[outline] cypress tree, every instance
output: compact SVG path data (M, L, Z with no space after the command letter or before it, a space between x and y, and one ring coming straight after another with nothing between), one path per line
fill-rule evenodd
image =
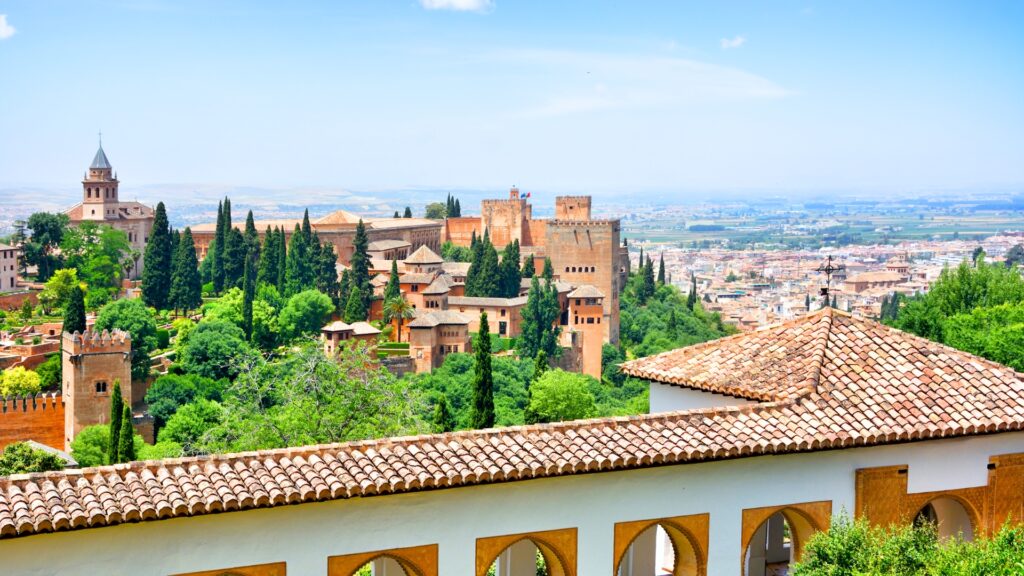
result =
M268 226L264 236L263 246L259 254L259 260L257 276L257 283L273 285L277 284L277 266L278 262L276 233Z
M224 205L223 201L218 204L218 211L215 235L211 245L207 257L212 258L212 279L214 287L214 292L219 294L223 290L224 284L224 276L222 256L226 239L224 221Z
M341 309L341 304L342 294L338 280L337 265L337 257L334 251L334 246L329 242L320 245L319 255L317 261L317 289L330 297L335 305L335 309Z
M367 251L368 245L368 240L365 226L361 218L357 225L353 242L353 253L350 263L351 270L350 279L352 290L358 290L362 300L363 320L371 304L372 290L370 286L369 267L370 263Z
M124 405L119 380L115 380L112 392L110 398L110 416L109 433L108 456L108 463L113 464L117 463L121 461L118 457L119 453L119 437L123 422L122 423ZM128 425L130 428L131 424L129 419Z
M397 268L397 261L393 260L392 263L388 282L384 291L384 302L386 303L396 298L401 297L399 276ZM390 321L390 320L385 313L385 321Z
M665 253L661 252L659 258L659 266L657 276L657 286L664 286L666 277L665 276L665 271L664 254Z
M474 403L471 423L474 429L490 428L494 426L495 419L491 357L491 348L487 312L482 312L480 319L480 328L475 344L474 387Z
M135 460L134 441L134 430L132 424L132 415L130 406L126 404L123 407L123 411L118 441L118 445L117 462L130 462Z
M287 259L286 236L285 231L283 227L278 227L276 234L277 247L275 251L278 258L277 272L278 276L275 284L280 294L284 295L286 291L287 265Z
M503 251L498 273L499 289L499 295L506 298L512 298L519 295L521 278L520 265L520 249L518 239L507 245Z
M308 209L305 209L304 213L301 230L308 247L312 245L312 230L309 218Z
M805 298L805 306L808 311L810 311L811 301L810 295L806 293Z
M358 287L353 284L351 284L349 295L344 312L344 322L350 323L367 320L367 310L363 303L364 301L364 296Z
M340 293L341 297L345 299L347 306L347 300L349 293L351 289L350 272L349 270L343 270L340 281ZM339 308L343 314L345 309Z
M461 207L459 199L458 200L456 197L454 207L455 205L455 217L461 217Z
M482 242L483 250L483 255L476 279L476 296L489 297L499 297L501 294L501 288L498 255L496 250L490 241Z
M551 261L549 257L545 257L542 274L542 276L545 280L550 282L553 278L553 266Z
M442 394L436 403L433 418L433 431L436 433L441 433L454 431L456 427L454 416L450 410L445 396Z
M690 291L687 296L686 306L689 310L693 310L695 306L697 299L697 285L696 280L695 273L691 272L691 286Z
M199 307L202 302L202 284L198 269L198 264L194 242L191 230L187 227L184 231L178 246L172 278L172 284L169 296L170 305L176 310L188 311Z
M667 324L667 330L670 336L675 337L678 326L678 321L674 307L670 312Z
M248 210L245 226L244 236L247 257L252 260L254 267L254 272L256 272L255 265L258 263L261 249L258 232L255 226L252 210Z
M394 213L393 218L397 219L400 218L400 215L398 211L396 210Z
M405 209L403 217L406 218L412 218L413 216L411 208L408 205Z
M655 280L652 260L648 256L642 270L642 279L643 281L641 289L643 293L642 303L645 303L654 294L655 288Z
M86 329L86 314L84 300L84 292L79 285L74 285L71 290L64 308L63 325L63 331L71 333L77 332L84 333Z
M470 266L468 270L465 285L465 294L468 296L479 296L480 272L482 264L484 252L484 242L477 238L474 231L471 238L470 253ZM488 238L486 230L484 239Z
M446 217L453 215L454 210L454 206L451 194L448 194L446 198L445 213Z
M526 260L523 264L521 275L522 278L532 278L535 274L535 267L534 258L532 253Z
M251 258L245 258L244 262L243 285L242 320L242 328L247 340L252 338L253 318L253 301L255 293L255 280L253 272L253 264Z
M223 255L224 287L226 289L235 288L240 286L244 272L244 262L247 256L246 243L243 234L237 229L232 227L226 234L226 244Z
M644 253L643 248L641 245L640 250L638 262L638 269L639 267L642 271L642 266L643 268L645 262L644 257Z
M296 224L288 246L287 253L286 287L284 295L289 297L310 287L312 283L312 277L308 259L309 251L304 236L298 224Z
M142 296L145 303L159 310L167 309L171 280L172 240L165 207L163 202L159 202L156 207L154 223L145 251L144 264L142 278Z

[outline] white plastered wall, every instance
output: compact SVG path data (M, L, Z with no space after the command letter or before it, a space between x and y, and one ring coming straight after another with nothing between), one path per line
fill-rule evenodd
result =
M757 404L757 402L741 398L671 385L651 382L649 399L650 407L649 413L657 413L684 410Z
M1024 452L1024 432L783 456L768 456L622 472L598 473L419 493L337 501L116 526L0 541L0 574L15 576L63 575L156 576L270 562L287 561L289 576L325 576L327 556L435 543L439 544L439 571L443 576L473 576L476 537L573 527L578 528L579 576L612 575L613 526L615 522L710 512L710 543L709 574L739 574L741 511L747 508L831 499L835 513L854 510L855 469L908 463L911 483L951 489L980 485L988 455ZM929 482L914 480L920 470L936 470L936 459L944 463L942 477Z

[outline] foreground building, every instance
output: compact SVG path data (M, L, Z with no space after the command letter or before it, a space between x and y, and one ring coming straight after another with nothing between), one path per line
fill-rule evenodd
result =
M360 566L373 561L379 574L484 576L496 559L502 576L533 576L538 548L554 575L647 575L658 565L679 575L764 574L800 557L807 539L843 510L876 523L908 522L920 515L937 519L941 534L986 535L1005 521L1024 521L1024 381L1012 369L865 320L827 309L786 324L626 363L624 372L650 381L652 408L672 411L644 415L148 462L0 478L0 551L7 574L111 574L284 576L352 576Z
M103 149L101 143L82 182L83 190L83 201L66 211L71 225L78 226L86 222L93 222L111 226L126 233L130 246L138 255L133 264L128 270L128 277L133 279L140 278L143 268L143 258L149 234L153 227L155 219L155 211L150 207L135 201L122 202L119 197L119 182Z

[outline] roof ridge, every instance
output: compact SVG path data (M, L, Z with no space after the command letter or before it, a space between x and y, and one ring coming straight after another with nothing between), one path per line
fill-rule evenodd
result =
M825 329L825 336L821 340L820 349L815 352L815 360L812 366L812 374L809 378L811 382L811 388L815 393L819 388L820 379L824 364L826 355L832 335L832 331L834 320L834 314L833 309L829 306L825 306L823 315L827 318L827 325Z

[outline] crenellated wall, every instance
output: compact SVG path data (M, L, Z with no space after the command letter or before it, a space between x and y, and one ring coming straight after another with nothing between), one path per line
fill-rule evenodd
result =
M14 442L32 440L60 450L64 450L64 427L65 407L61 395L56 393L49 393L28 397L0 399L0 449Z

